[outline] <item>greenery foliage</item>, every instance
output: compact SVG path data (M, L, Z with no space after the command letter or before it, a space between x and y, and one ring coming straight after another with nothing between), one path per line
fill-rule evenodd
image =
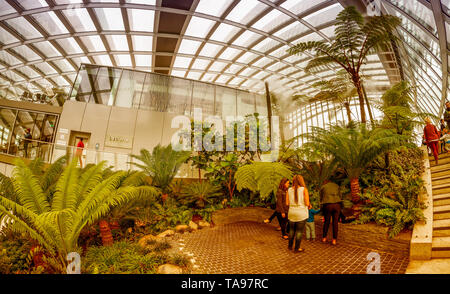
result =
M385 167L381 158L373 162L364 172L361 177L364 186L368 187L364 192L362 196L366 203L362 210L362 214L358 221L360 223L374 221L378 224L388 226L389 228L389 237L394 237L405 228L411 229L415 222L424 219L423 212L424 204L419 201L419 194L424 190L423 181L421 178L423 172L422 155L422 151L418 148L402 148L402 149L391 152L391 162L388 168Z
M235 175L235 179L237 184L237 188L240 192L243 189L247 189L254 192L259 192L262 200L269 198L271 194L276 195L281 178L285 178L292 179L293 174L289 167L285 164L280 162L254 162L254 163L243 166L238 169Z
M399 18L391 15L387 15L363 17L354 6L347 7L338 14L335 25L335 39L330 42L326 41L310 41L297 44L287 51L291 54L299 54L305 52L311 52L316 55L309 61L305 69L306 72L311 72L317 70L322 70L331 65L339 65L349 74L358 94L361 116L361 121L365 123L364 97L360 72L361 67L365 62L367 56L389 45L395 38L392 32L401 22Z
M164 194L168 194L169 187L182 164L188 160L190 156L190 152L184 151L177 151L173 149L171 145L165 146L158 145L152 149L152 153L145 149L140 149L140 155L131 155L131 157L140 161L141 163L132 162L130 163L140 168L148 175L152 178L152 185L153 185L161 189Z
M154 246L152 250L147 249L143 249L136 244L124 242L117 242L111 246L105 247L93 247L88 250L85 257L82 260L82 272L93 274L155 274L158 266L167 263L178 265L185 268L190 264L186 257L166 253L166 249L170 248L165 243Z
M203 181L201 182L194 182L185 187L181 193L181 197L179 198L180 202L188 206L189 207L193 207L199 209L205 208L206 204L212 204L214 199L218 198L223 195L220 191L220 188L212 184L208 181Z
M50 202L39 179L27 165L22 160L18 160L11 179L17 196L17 202L0 195L0 212L11 218L14 222L10 227L14 232L24 233L40 244L49 256L56 258L52 265L56 271L62 271L67 263L66 259L67 253L78 251L78 238L83 227L94 223L109 212L113 207L121 205L137 198L153 197L158 193L154 187L142 187L120 186L127 176L127 172L119 172L102 181L103 163L93 166L81 174L80 169L76 167L76 160L72 161L60 176L55 186L55 192Z

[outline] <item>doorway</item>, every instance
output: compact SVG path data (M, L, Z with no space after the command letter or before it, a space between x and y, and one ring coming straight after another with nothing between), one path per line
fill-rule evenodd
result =
M76 147L82 137L83 140L84 146L84 148L82 152L82 156L83 162L87 162L86 161L87 150L89 146L89 142L91 134L92 133L77 131L71 131L70 133L68 145L67 150L67 155L70 160L72 159L75 154L76 150ZM82 165L85 166L85 164Z

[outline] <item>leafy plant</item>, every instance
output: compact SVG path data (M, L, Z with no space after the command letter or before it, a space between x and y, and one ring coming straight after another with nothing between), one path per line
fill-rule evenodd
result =
M19 159L13 172L12 180L17 196L17 201L13 201L0 195L0 212L11 218L15 222L8 226L15 232L24 233L40 244L53 261L48 260L56 271L62 271L67 265L66 257L69 252L76 252L78 248L78 238L81 231L86 225L91 225L104 216L114 207L142 197L152 197L158 192L152 187L120 187L121 182L127 177L127 172L120 172L102 181L103 163L92 167L83 173L76 167L77 163L75 159L63 172L56 183L54 195L50 201L44 191L39 179L25 163Z
M133 244L126 242L117 242L113 245L108 247L93 247L88 250L85 257L82 261L82 273L114 274L155 274L158 266L169 262L173 262L174 259L182 259L177 255L170 255L164 252L168 249L167 244L160 247L155 246L154 250L142 250L137 244ZM177 263L186 267L190 264L184 261Z
M357 222L362 223L373 221L381 225L389 226L388 234L391 238L395 236L405 228L410 228L419 220L424 220L423 210L425 206L419 200L419 195L424 188L423 180L421 179L421 175L424 169L422 161L422 151L417 148L403 148L391 152L391 163L388 168L381 164L374 162L365 170L361 177L363 184L369 187L363 193L362 198L366 203L362 209L362 213Z
M259 192L262 200L267 199L271 194L276 195L281 178L286 178L290 179L293 175L290 169L286 164L279 162L255 162L250 164L240 167L235 174L235 178L237 185L237 190L247 189L254 192Z
M27 260L28 255L31 249L31 244L29 240L20 234L13 234L10 230L6 230L5 235L0 237L0 274L6 274L21 273L28 272L30 268L31 264Z
M320 41L310 41L297 44L287 51L291 54L299 54L305 52L310 52L316 56L309 61L305 69L306 72L311 72L315 70L320 70L331 65L338 65L344 69L350 76L352 82L358 93L359 103L362 123L366 122L364 103L365 97L363 91L361 75L360 74L361 66L365 63L367 56L380 49L382 50L389 45L395 38L392 33L401 22L399 18L391 15L387 15L363 17L354 6L348 6L337 15L335 26L335 39L330 42Z
M194 182L185 187L181 193L180 202L188 206L193 207L197 209L201 209L206 207L206 205L213 203L214 199L216 199L222 195L219 188L211 183L206 181L200 182Z
M401 137L389 130L378 128L369 128L364 124L351 123L346 127L336 125L326 129L315 127L312 128L312 132L308 135L310 142L306 143L332 157L339 165L343 167L350 180L352 197L354 202L358 202L360 193L359 177L365 168L380 155L387 151L397 147Z
M140 155L131 155L131 157L143 162L141 163L132 162L130 163L140 168L148 175L152 178L152 184L162 190L163 194L167 194L169 191L169 185L170 185L182 164L188 160L190 153L186 151L175 151L171 145L165 146L164 147L157 145L152 151L152 153L145 149L140 149Z

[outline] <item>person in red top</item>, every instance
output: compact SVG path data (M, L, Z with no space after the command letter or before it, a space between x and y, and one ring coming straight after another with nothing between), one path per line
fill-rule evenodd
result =
M84 147L83 138L80 138L80 140L77 145L76 155L79 159L81 169L83 167L82 164L82 154Z
M432 124L430 118L425 118L426 125L424 128L424 135L426 143L431 150L433 154L433 155L437 165L438 163L438 153L439 155L438 149L438 145L440 136L438 131L436 127Z

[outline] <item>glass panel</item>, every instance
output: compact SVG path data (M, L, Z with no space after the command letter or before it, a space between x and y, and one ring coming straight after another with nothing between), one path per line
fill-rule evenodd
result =
M168 108L168 112L172 113L189 115L190 111L192 90L192 81L183 79L177 78L168 77L169 81L169 91L170 103Z
M210 38L212 40L228 43L231 38L241 29L237 27L227 24L221 23L217 28Z
M33 15L33 16L38 23L46 30L49 35L63 34L68 33L68 31L61 21L59 19L55 14L55 13L51 11L51 12L40 13L38 14Z
M3 153L7 153L8 149L8 143L10 140L12 132L16 114L16 110L4 109L0 109L0 129L1 135L0 140L1 152Z
M214 21L202 18L196 17L195 16L191 18L191 19L185 33L186 35L191 36L202 38L206 37L206 36L212 27L215 23Z
M255 113L255 95L252 93L242 91L238 91L237 102L237 107L238 115L240 116L244 116L246 115Z
M120 69L116 69L108 67L101 67L98 72L96 81L95 82L94 90L90 99L89 103L94 103L108 105L113 105L113 101L117 90L117 87L122 70Z
M123 31L124 27L123 23L122 16L120 9L116 8L96 8L95 11L98 19L100 23L103 30L116 30Z
M88 102L90 98L93 87L94 82L98 71L98 67L90 66L82 66L73 87L73 90L70 97L71 100L83 101Z
M194 108L202 108L202 115L214 115L214 98L215 94L214 90L214 86L209 84L194 82L193 85L193 91L191 115L193 115Z
M124 70L118 87L115 105L116 106L132 108L139 108L139 104L143 87L146 74L142 72L138 72L126 70Z
M18 18L11 19L6 21L7 23L26 39L38 38L43 36L31 25L31 24L22 17L18 17Z
M69 21L72 25L73 29L77 32L90 31L96 31L96 28L89 14L86 9L78 9L74 8L76 9L63 10L64 15Z
M231 0L217 0L213 1L209 0L201 0L196 9L196 12L203 13L219 17L233 1Z
M268 115L267 110L267 103L266 98L265 96L260 94L256 94L256 112L260 114L261 115L267 116Z
M150 10L128 9L128 17L130 25L131 30L134 31L142 31L153 32L154 20L154 11Z
M144 86L140 104L140 109L156 111L161 112L166 112L169 104L168 87L169 86L167 77L162 75L152 74L147 74Z
M236 98L237 93L235 89L232 89L219 86L216 86L216 93L215 110L215 114L222 117L224 120L228 116L236 116L237 113L236 108Z

